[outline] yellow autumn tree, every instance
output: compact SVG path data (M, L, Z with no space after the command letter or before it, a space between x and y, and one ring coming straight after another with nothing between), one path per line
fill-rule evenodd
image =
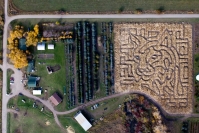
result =
M31 31L27 32L26 41L26 45L27 47L32 46L30 45L36 46L38 42L38 38L37 37L39 33L39 26L37 25L34 26L34 31Z
M16 25L13 31L10 31L10 37L8 39L8 45L7 47L10 51L11 52L7 55L14 64L14 67L17 68L22 68L28 65L27 56L28 53L29 55L29 52L24 52L18 48L19 39L22 38L24 31L22 26Z

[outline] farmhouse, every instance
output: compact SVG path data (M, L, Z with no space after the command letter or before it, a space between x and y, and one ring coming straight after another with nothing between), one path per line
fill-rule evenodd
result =
M36 85L37 77L33 77L31 75L28 79L28 87L36 87Z
M49 99L51 103L55 106L57 106L60 102L61 104L62 100L58 95L57 93L54 93Z
M80 110L74 117L78 123L82 126L82 127L86 132L89 128L93 127L92 126L89 121L85 118L81 112Z
M21 38L20 40L19 38L19 46L18 46L20 50L26 51L27 50L26 43L25 45L26 39L25 38Z
M37 50L45 50L45 42L41 42L43 43L39 42L37 45Z

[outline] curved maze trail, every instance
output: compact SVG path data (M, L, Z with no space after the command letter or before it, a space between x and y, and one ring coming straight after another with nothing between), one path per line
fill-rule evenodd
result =
M192 26L188 24L184 24L152 23L131 23L127 24L123 23L124 24L115 24L115 34L115 88L117 92L132 91L139 91L144 93L151 97L160 104L165 111L169 113L180 114L186 114L192 112L192 75Z

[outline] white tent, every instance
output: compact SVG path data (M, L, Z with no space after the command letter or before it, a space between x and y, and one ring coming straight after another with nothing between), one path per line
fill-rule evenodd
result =
M41 90L33 90L33 95L41 95Z
M45 50L45 43L41 42L43 43L38 43L37 48L37 50Z
M196 77L196 80L199 81L199 73Z
M48 49L54 49L54 44L48 44Z
M81 125L84 130L86 131L90 128L92 127L92 126L89 121L85 118L81 112L77 113L79 114L76 114L74 118L75 118L77 122Z

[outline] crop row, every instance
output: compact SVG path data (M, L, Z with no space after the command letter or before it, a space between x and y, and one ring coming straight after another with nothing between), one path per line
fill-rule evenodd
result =
M67 103L68 103L67 107L70 108L74 106L75 106L75 100L74 87L75 89L74 84L74 76L73 78L74 73L73 58L72 54L73 52L73 45L71 44L67 44L65 48L66 54L66 65L67 63L66 67L67 65L66 70L67 74L66 87L68 89L68 93L67 97L68 95Z

